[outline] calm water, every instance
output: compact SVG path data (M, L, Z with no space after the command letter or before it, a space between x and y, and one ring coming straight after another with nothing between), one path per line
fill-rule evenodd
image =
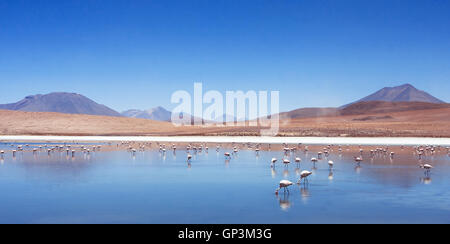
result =
M223 156L223 151L196 154L189 168L186 162L186 152L178 151L175 157L169 150L165 156L157 151L138 152L134 158L129 152L97 152L87 156L77 152L76 159L66 158L65 153L54 153L49 157L45 151L34 157L31 152L18 153L15 159L8 153L0 163L0 223L450 223L450 158L446 155L427 157L425 161L435 166L429 178L424 177L423 171L417 167L417 161L409 148L404 155L397 155L392 162L387 156L364 161L360 168L356 168L351 154L339 156L335 153L318 163L307 187L292 186L289 194L274 195L278 182L283 179L296 181L300 170L311 170L313 166L309 159L316 155L297 153L303 160L298 171L294 162L287 169L279 163L274 171L269 166L271 157L282 158L283 152L261 152L258 158L253 151L241 151L227 163ZM331 176L326 160L334 160L335 166Z

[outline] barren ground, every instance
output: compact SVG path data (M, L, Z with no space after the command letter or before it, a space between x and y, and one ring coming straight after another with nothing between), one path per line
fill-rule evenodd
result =
M203 135L210 136L219 135L248 136L258 136L260 128L256 127L232 126L214 126L210 127L200 126L185 126L175 127L171 123L141 119L83 115L77 115L41 112L27 112L0 110L0 135L74 135L85 136L102 135L133 136L150 135L159 136L166 135L170 136L183 135ZM289 119L280 120L280 131L279 136L337 136L368 137L372 136L381 137L450 137L450 108L433 109L386 113L381 113L357 115L333 116L311 118Z

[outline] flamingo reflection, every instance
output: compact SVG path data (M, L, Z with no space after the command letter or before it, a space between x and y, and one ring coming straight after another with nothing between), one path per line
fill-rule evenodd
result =
M289 200L289 194L284 193L282 197L278 197L277 195L277 199L279 200L279 204L282 211L287 211L291 206L291 202Z

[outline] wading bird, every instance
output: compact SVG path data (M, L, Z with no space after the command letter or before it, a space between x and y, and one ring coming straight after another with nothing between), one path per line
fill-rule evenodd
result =
M313 157L312 159L311 157L311 162L313 162L313 166L315 169L315 166L318 161L318 159Z
M298 180L297 184L300 184L302 180L303 179L304 179L304 183L307 183L308 182L308 178L306 178L312 174L312 172L305 170L303 171L302 171L300 175L300 179Z
M420 168L425 169L425 170L424 174L427 175L428 175L433 167L432 165L428 164L420 164L419 166Z
M275 162L276 164L277 160L276 158L272 158L271 163L271 167L275 167Z
M362 156L358 157L355 156L354 159L355 162L357 162L358 166L363 160Z
M295 161L297 164L298 167L301 161L301 158L300 157L296 157L295 160Z
M289 194L289 190L288 187L294 184L291 181L287 180L281 180L279 184L279 188L276 189L275 194L278 194L281 189L283 188L285 193L287 191Z
M331 170L332 167L333 169L334 163L334 162L330 160L329 162L328 160L328 164Z

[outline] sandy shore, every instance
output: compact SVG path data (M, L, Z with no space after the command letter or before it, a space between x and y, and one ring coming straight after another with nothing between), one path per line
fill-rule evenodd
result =
M250 137L228 136L39 136L23 135L21 136L14 135L10 136L0 136L0 141L34 142L126 142L150 142L185 143L242 143L281 144L285 143L290 144L321 145L383 145L402 146L431 145L450 146L450 138L398 137L393 138L387 137L335 137Z

